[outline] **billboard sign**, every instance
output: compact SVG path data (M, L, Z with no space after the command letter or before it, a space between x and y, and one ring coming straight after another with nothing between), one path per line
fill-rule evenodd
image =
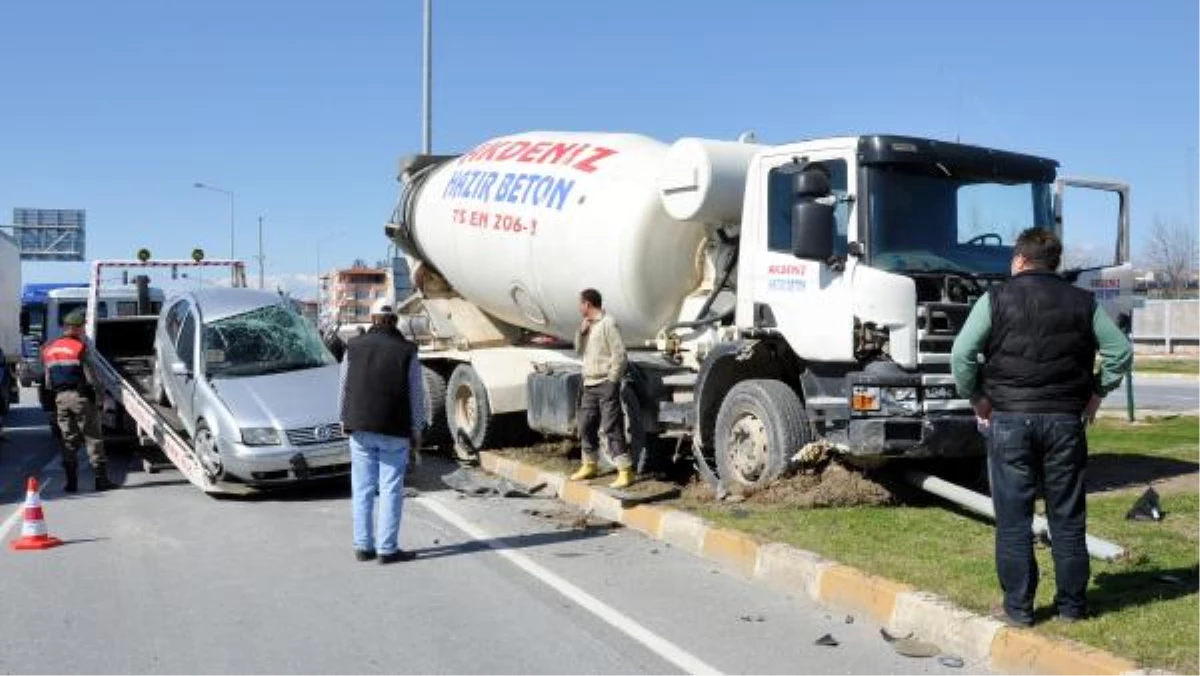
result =
M14 208L13 213L13 236L19 249L22 260L41 261L85 261L85 233L86 211L77 209L44 209Z

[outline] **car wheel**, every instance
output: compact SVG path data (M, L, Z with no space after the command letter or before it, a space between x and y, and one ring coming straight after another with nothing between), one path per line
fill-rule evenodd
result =
M714 430L717 474L729 489L748 494L766 487L786 470L792 456L814 438L804 407L795 391L781 381L754 379L738 383L728 393L720 406Z
M209 479L214 482L220 479L223 473L223 467L215 435L211 431L205 421L201 420L197 422L195 435L193 439L193 447L198 460Z

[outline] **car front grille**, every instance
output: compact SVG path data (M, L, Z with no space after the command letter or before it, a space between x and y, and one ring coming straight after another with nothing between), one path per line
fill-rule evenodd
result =
M304 446L329 443L347 439L340 423L331 423L310 427L296 428L287 430L286 434L289 444L293 446Z

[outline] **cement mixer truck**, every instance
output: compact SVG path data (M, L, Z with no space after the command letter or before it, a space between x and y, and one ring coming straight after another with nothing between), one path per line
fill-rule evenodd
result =
M821 139L780 145L684 138L670 144L635 134L531 132L490 140L458 156L414 156L400 161L401 196L385 233L408 257L416 293L401 303L404 330L420 344L434 424L430 434L466 453L489 446L502 421L514 421L547 435L573 435L580 362L568 343L579 321L578 293L589 286L600 290L630 349L630 367L623 393L628 435L644 461L657 452L692 453L705 479L752 492L781 475L799 451L815 440L861 465L901 458L979 457L985 451L968 401L957 396L949 365L951 344L975 300L1008 275L1015 235L1029 226L1056 227L1057 161L1022 154L918 138L880 135ZM1110 292L1131 289L1127 227L1123 226L1114 267L1073 273L1079 283ZM1117 294L1107 293L1113 312L1129 313Z

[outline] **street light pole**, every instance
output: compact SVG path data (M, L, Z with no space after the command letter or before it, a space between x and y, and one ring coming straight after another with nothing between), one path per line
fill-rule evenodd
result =
M423 52L423 154L431 154L432 136L432 0L424 0Z
M318 320L319 320L322 307L321 267L321 248L324 243L334 240L342 235L342 230L319 239L316 242L316 294L318 306Z
M195 182L194 187L200 189L204 189L225 194L229 199L230 219L230 260L236 259L235 252L235 198L233 192L222 188L200 182Z
M258 216L258 253L257 257L259 268L259 286L260 290L265 288L264 276L265 258L263 244L263 216Z

